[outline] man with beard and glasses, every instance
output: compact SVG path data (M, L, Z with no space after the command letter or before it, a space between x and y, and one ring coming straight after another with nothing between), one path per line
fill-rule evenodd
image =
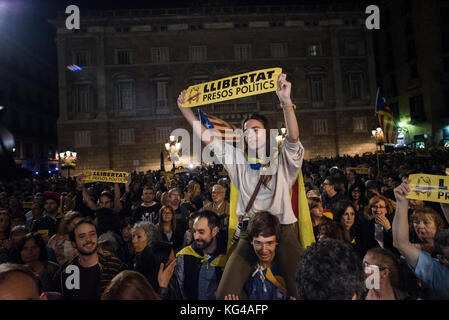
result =
M226 260L226 247L227 241L226 232L220 232L220 217L209 209L198 213L194 220L193 229L194 242L177 253L177 267L176 274L183 298L189 300L216 300L216 293Z
M101 295L112 279L125 268L121 261L113 256L104 254L98 251L98 238L96 226L91 219L85 218L77 223L69 235L73 246L78 250L79 255L71 261L63 265L57 276L55 283L66 300L96 300L100 299Z

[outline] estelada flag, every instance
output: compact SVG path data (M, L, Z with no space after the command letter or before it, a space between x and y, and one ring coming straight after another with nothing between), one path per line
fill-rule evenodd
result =
M206 129L215 129L218 133L214 135L216 137L227 142L238 142L241 136L228 130L235 130L236 128L235 126L227 122L212 115L204 113L199 110L199 117L201 122Z
M382 128L384 135L384 143L392 144L396 144L397 140L397 126L394 120L393 114L380 88L378 88L376 99L376 113L378 117L380 127Z

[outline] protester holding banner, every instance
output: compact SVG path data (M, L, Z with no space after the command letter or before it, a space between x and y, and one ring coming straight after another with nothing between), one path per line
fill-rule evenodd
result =
M430 254L418 248L409 241L409 226L407 214L409 202L407 197L410 192L409 181L405 180L401 185L394 189L396 200L396 213L392 224L394 245L405 258L409 265L414 269L415 275L431 288L434 299L449 299L449 230L442 231L436 235L434 239L435 243L436 255L438 260L433 259Z
M222 299L229 294L236 294L244 298L243 286L252 270L252 261L254 257L254 253L249 242L246 230L250 218L257 211L266 210L278 217L281 223L281 236L280 243L276 257L281 274L286 281L289 296L296 296L296 289L294 284L296 264L299 260L301 249L295 228L296 218L292 209L290 197L291 187L295 183L303 161L304 150L299 140L299 130L294 108L296 108L291 99L291 83L286 80L286 75L282 74L278 77L276 93L280 101L280 106L284 114L284 118L287 129L287 136L278 158L277 170L271 176L263 173L262 165L256 161L250 162L246 159L246 154L230 145L207 139L203 134L207 129L203 126L194 126L194 122L198 121L191 109L182 107L186 99L186 91L181 92L178 98L178 107L197 135L201 137L203 142L207 144L212 143L215 159L225 167L233 183L239 191L239 197L237 205L237 216L239 220L240 238L235 249L229 258L217 293L217 299ZM244 145L246 153L250 149L257 152L257 158L267 158L261 151L265 149L265 153L271 154L269 124L265 117L257 114L245 120L243 124L243 130L249 134L245 138ZM232 163L225 162L225 154L235 154L238 159Z

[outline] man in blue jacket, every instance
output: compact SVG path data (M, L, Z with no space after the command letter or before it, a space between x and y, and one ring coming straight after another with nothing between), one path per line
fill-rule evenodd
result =
M189 300L216 300L216 293L226 260L226 247L227 241L226 236L226 232L220 232L220 219L218 215L211 211L206 210L199 212L194 221L193 227L194 243L177 252L177 266L176 274L183 298Z

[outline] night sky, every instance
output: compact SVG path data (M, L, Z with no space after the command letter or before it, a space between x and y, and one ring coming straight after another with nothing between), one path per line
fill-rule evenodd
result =
M82 21L82 9L95 9L99 10L118 9L157 8L200 6L260 5L303 4L332 3L341 3L342 1L320 0L267 0L263 1L249 0L244 1L240 0L208 0L204 1L196 0L167 0L163 1L145 0L122 0L118 1L108 0L0 0L0 32L4 33L13 38L23 46L29 49L43 58L56 70L57 62L55 40L55 30L48 21L56 17L58 11L64 11L67 6L73 4L79 6L81 13L81 23ZM355 0L347 0L343 2L362 2Z

